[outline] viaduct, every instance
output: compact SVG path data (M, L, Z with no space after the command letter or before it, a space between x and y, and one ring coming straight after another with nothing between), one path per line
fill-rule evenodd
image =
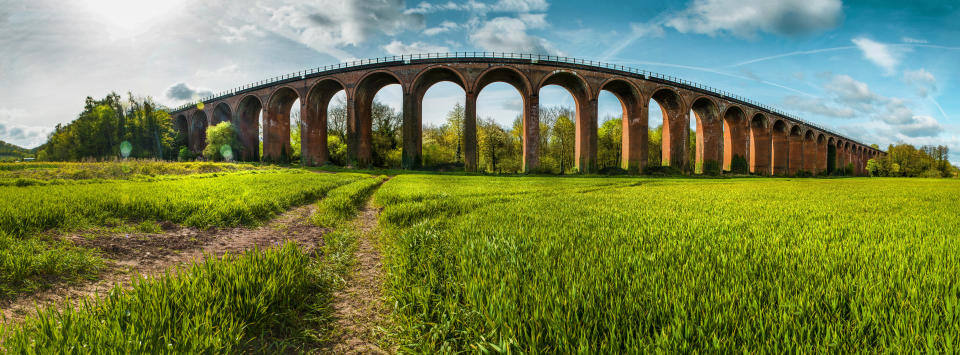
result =
M546 85L558 85L570 92L576 102L575 165L580 172L596 172L598 151L598 95L605 90L615 95L621 102L623 113L621 166L631 172L641 171L647 164L648 106L651 101L659 105L663 111L662 163L683 169L713 161L728 170L736 156L747 160L750 172L760 174L786 175L827 170L828 159L836 162L836 167L854 166L854 174L865 174L866 160L886 153L779 111L733 94L676 78L627 67L565 57L482 52L459 52L389 57L345 63L288 74L237 88L202 100L202 104L184 105L170 112L177 130L188 137L188 146L196 153L204 148L206 127L230 120L237 129L243 147L235 156L240 160L280 161L291 155L289 114L293 103L299 98L302 125L301 160L304 165L319 165L328 161L327 138L327 107L334 94L344 90L347 102L347 161L353 166L369 166L372 155L372 130L371 105L376 93L386 85L399 84L402 88L402 160L404 168L418 168L421 162L422 136L422 97L431 86L442 81L453 82L465 91L464 162L468 172L478 169L476 105L478 95L483 88L494 82L505 82L518 90L523 98L523 171L537 171L539 155L539 91ZM696 120L696 162L689 162L688 141L691 118ZM263 117L263 157L259 156L259 116Z

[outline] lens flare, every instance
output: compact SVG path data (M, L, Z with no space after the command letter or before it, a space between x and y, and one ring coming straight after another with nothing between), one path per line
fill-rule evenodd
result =
M232 149L229 145L225 144L220 146L220 153L222 157L223 157L225 161L231 161L233 160L233 156Z
M125 158L129 157L132 151L132 144L128 141L123 141L120 145L120 152L123 158Z

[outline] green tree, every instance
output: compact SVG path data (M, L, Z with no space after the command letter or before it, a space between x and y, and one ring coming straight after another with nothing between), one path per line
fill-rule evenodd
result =
M206 133L206 140L207 144L202 153L206 159L214 161L232 161L239 150L240 146L234 127L230 122L222 122L209 128Z
M551 130L551 149L554 153L555 162L559 165L559 173L562 174L573 168L574 162L576 126L570 116L567 116L569 112L563 112L553 120L553 126Z
M604 121L602 125L598 128L598 165L601 169L609 167L620 167L620 163L622 152L622 118L610 118Z

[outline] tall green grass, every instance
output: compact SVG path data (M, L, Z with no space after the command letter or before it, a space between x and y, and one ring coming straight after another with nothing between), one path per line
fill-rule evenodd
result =
M102 261L90 250L78 248L67 242L59 241L49 241L36 238L14 238L0 231L0 300L10 298L18 294L31 292L44 288L54 282L65 282L78 281L92 276L103 267Z
M117 286L104 298L83 301L78 307L50 307L42 309L38 315L18 325L8 325L3 329L1 349L11 353L49 354L54 353L225 353L290 351L309 341L309 337L301 337L300 332L309 328L322 312L317 296L330 286L330 279L323 276L316 260L291 242L279 248L262 251L251 251L239 256L227 256L222 259L211 259L156 279L135 278L129 291Z
M92 184L14 187L0 187L0 230L15 236L23 236L50 229L75 228L96 225L106 220L148 220L167 221L200 227L249 225L258 223L292 206L311 202L323 196L327 191L358 179L359 175L310 173L300 170L276 170L274 171L231 173L216 177L196 177L146 182L117 181Z
M564 353L733 352L956 352L960 337L960 198L960 182L938 180L864 179L826 180L687 180L500 178L404 175L387 182L376 194L376 201L385 208L380 217L388 231L384 245L387 284L403 350L413 352L502 351Z
M387 179L383 176L362 179L334 189L328 193L326 197L318 202L318 209L314 216L314 222L318 225L324 227L334 227L343 222L355 216L358 210L376 188Z

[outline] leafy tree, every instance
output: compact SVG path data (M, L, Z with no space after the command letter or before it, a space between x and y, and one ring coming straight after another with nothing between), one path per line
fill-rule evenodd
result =
M620 163L622 152L622 118L611 118L604 121L598 129L598 167L602 169L609 167L620 167Z
M562 112L562 114L554 119L554 124L551 130L551 149L555 154L555 160L558 166L560 175L573 168L574 162L576 128L572 119L566 113L568 112Z
M202 154L206 159L214 161L232 161L239 150L240 146L233 124L229 122L222 122L209 128L206 133L206 139L207 145L204 149Z

